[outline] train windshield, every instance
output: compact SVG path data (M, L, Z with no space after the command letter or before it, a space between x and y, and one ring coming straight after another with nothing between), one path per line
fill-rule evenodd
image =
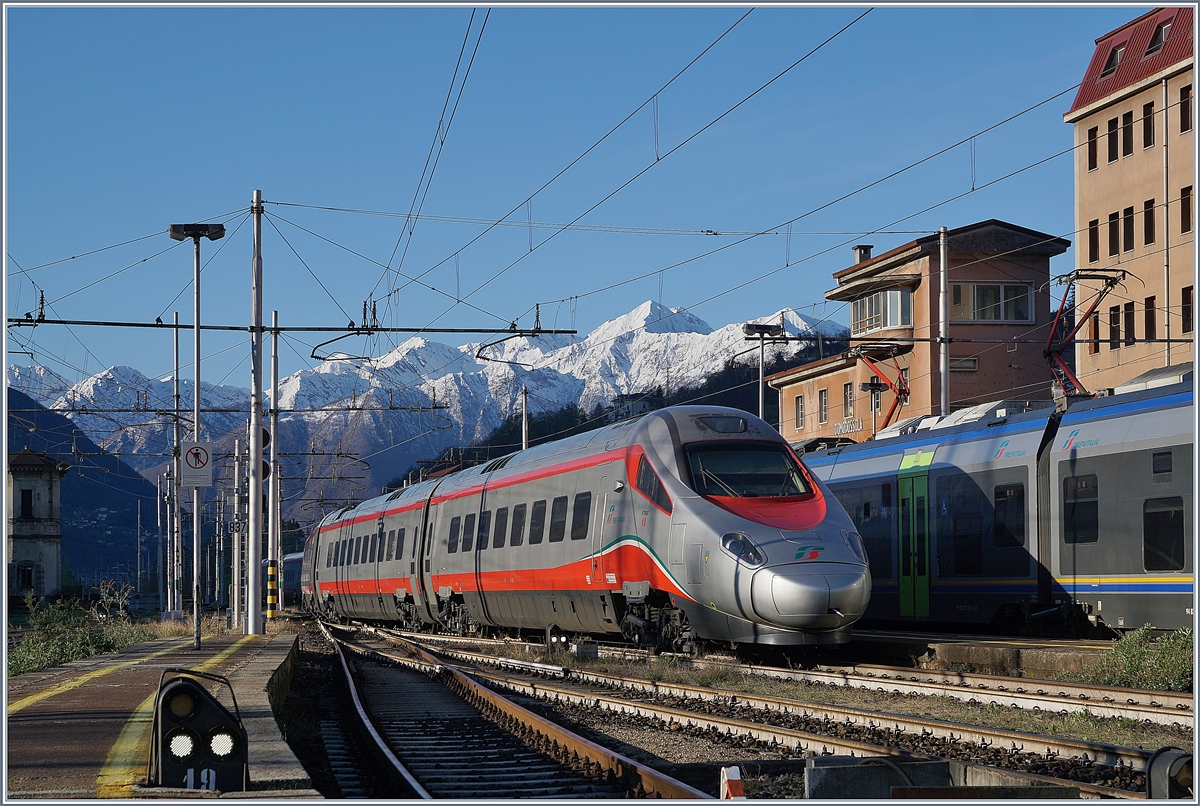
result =
M723 497L775 497L805 495L811 491L796 461L786 448L776 445L700 445L688 447L687 454L693 489L701 495Z

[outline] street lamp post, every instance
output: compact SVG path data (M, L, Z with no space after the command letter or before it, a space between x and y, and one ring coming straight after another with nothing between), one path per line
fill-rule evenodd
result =
M217 240L225 236L225 227L220 224L174 224L169 227L169 234L172 239L182 241L190 237L194 243L194 408L193 437L196 442L200 442L200 366L201 362L200 343L200 238ZM200 488L193 488L193 648L198 650L201 646L200 611L201 607L201 585L200 580L201 554L200 547L201 533Z
M760 419L765 419L765 382L764 378L765 366L765 341L768 336L776 338L782 335L784 330L780 324L746 323L742 327L744 335L751 338L757 336L760 342L759 379L759 404L758 415Z

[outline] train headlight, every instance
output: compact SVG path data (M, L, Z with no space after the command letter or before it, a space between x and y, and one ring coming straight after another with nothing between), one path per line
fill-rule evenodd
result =
M867 564L868 562L865 546L861 537L857 532L843 530L841 533L843 539L852 555L863 564Z
M763 553L753 542L749 537L741 533L730 533L723 536L721 543L723 549L743 563L750 567L758 567L766 561Z

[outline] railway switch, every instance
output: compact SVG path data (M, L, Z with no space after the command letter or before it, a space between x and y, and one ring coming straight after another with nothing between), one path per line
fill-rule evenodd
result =
M155 702L147 781L152 786L226 792L245 791L249 786L247 735L241 721L232 687L226 677L183 669L164 670ZM233 714L202 685L202 679L222 683L229 689L234 709Z

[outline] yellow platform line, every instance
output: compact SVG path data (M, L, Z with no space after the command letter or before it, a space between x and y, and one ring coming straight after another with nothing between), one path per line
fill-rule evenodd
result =
M8 704L6 713L10 716L22 710L27 707L59 694L72 690L94 679L129 667L153 658L178 650L184 641L191 641L191 638L181 639L166 648L151 653L145 656L132 660L114 664L85 674Z
M113 798L128 798L132 796L132 788L141 774L146 770L152 727L154 701L157 695L157 691L148 697L135 709L109 753L104 766L97 778L97 797L102 799ZM192 668L193 671L207 671L217 666L255 636L246 635L204 663Z

